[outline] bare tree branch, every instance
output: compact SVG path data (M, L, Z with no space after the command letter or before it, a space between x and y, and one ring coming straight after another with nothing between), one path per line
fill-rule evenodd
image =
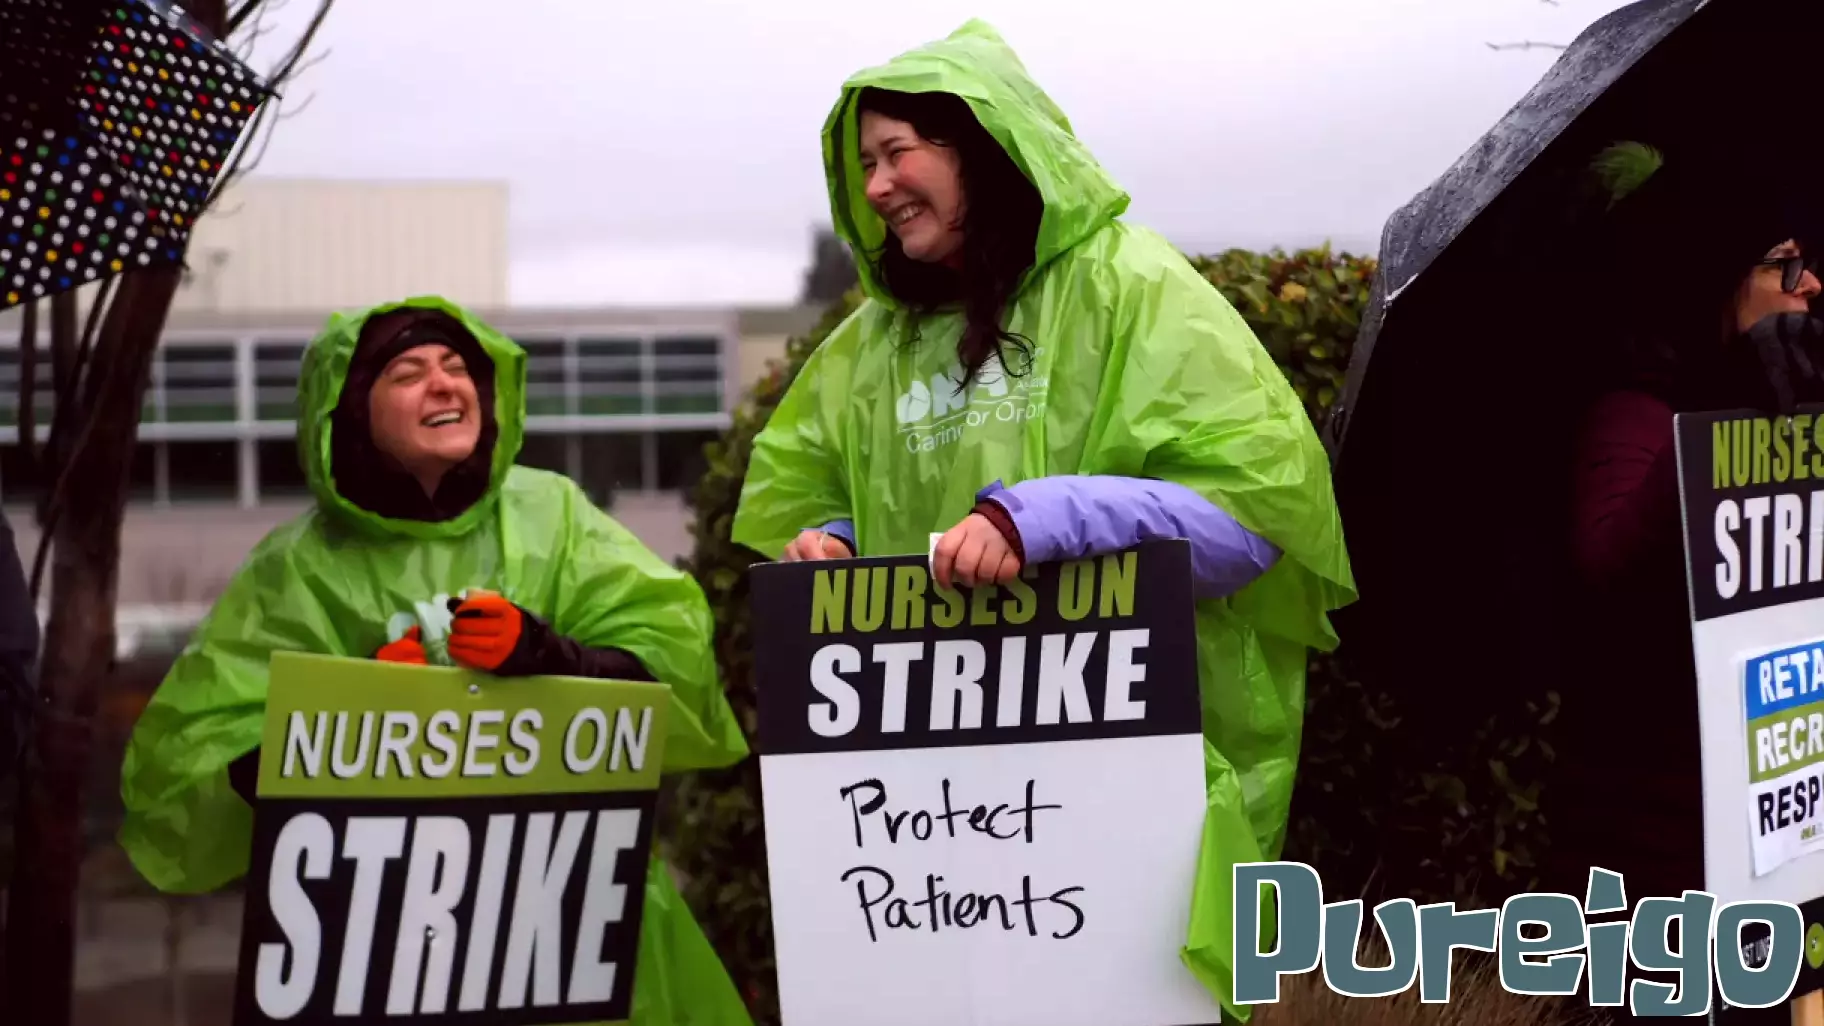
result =
M34 603L39 598L44 571L58 520L61 515L73 475L71 470L105 418L95 415L98 397L106 378L91 375L86 388L72 384L68 407L62 400L58 404L60 408L80 409L84 416L81 430L67 450L59 452L58 472L40 509L40 536L30 579L30 589ZM116 323L117 329L111 337L103 339L103 355L113 355L122 343L119 337L126 329L119 326L131 320L133 314L130 308L116 321L113 309L105 320ZM102 360L111 369L114 361Z
M272 100L261 105L243 134L244 142L236 150L228 165L221 172L197 213L199 217L211 210L219 197L237 181L257 169L269 143L272 130L283 117L273 109L284 104L278 97L284 88L325 56L311 53L311 46L332 8L334 0L317 0L317 6L309 22L289 51L275 63L275 68L265 79L274 96ZM278 9L286 0L243 0L243 5L234 13L234 19L241 22L252 16L256 22L261 11Z
M101 315L119 282L119 276L110 276L103 281L90 308L73 362L69 385L72 390L80 387L80 383L87 368L87 360L92 348L101 319Z
M1492 42L1484 43L1492 50L1525 50L1544 49L1560 51L1568 49L1568 44L1533 41L1496 44ZM1560 5L1560 0L1539 0L1540 3L1556 7Z
M283 6L283 0L244 0L232 12L227 23L224 37L233 37L247 19L256 16L264 10L278 9Z
M243 63L250 63L252 55L260 40L272 31L265 22L263 7L243 32L237 36L232 50Z
M312 92L294 106L288 109L281 109L275 116L275 120L280 122L294 118L307 110L310 104L314 99L316 94Z
M263 5L264 0L244 0L231 13L226 26L228 36L233 36L243 22Z
M16 423L19 434L19 445L28 465L36 462L35 401L37 342L37 300L25 302L22 312L19 341L20 377Z
M326 60L333 50L329 49L320 49L307 57L294 68L290 70L287 76L287 81L296 81L305 72Z
M88 360L99 326L122 276L114 275L103 278L92 301L79 337L53 323L51 336L52 384L54 398L49 436L42 455L42 466L53 469L60 474L66 465L63 455L71 446L71 436L84 417L82 400L85 373L90 367ZM36 517L41 529L38 552L34 559L34 566L42 564L52 538L45 525L51 522L51 497L54 489L46 488L36 504ZM53 307L53 319L62 316L74 324L74 310L61 314Z
M1560 51L1568 49L1568 44L1537 41L1522 41L1520 42L1496 44L1491 42L1485 44L1489 49L1498 51L1509 50L1522 50L1545 49Z
M71 290L52 295L50 307L50 350L53 360L53 390L57 384L55 380L56 364L60 357L66 361L75 350L78 328L77 292ZM34 419L33 438L36 446L36 423ZM55 419L55 410L53 409L53 424Z

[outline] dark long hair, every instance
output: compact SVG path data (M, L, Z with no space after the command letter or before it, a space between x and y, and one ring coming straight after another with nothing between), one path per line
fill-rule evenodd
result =
M909 258L890 229L881 250L864 255L878 281L915 314L911 343L918 341L917 317L960 302L966 323L957 344L957 357L964 376L958 387L967 387L991 354L1000 355L1006 365L1002 344L1012 344L1030 359L1030 340L1002 328L1002 317L1024 274L1033 265L1044 203L1037 189L961 98L949 93L907 93L868 88L860 96L858 113L873 112L910 124L923 140L954 149L959 159L963 213L959 227L963 235L960 269ZM1019 370L1006 368L1014 376L1024 372L1024 363Z

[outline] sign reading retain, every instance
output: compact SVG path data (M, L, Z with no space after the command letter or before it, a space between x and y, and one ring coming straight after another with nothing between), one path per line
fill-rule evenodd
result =
M753 570L752 595L767 850L782 1017L787 1026L967 1022L985 1026L1170 1026L1218 1020L1221 1008L1180 962L1203 827L1205 778L1188 543L1161 542L1106 557L1031 568L1009 584L961 591L937 587L922 556L764 565Z
M277 652L272 659L236 995L236 1025L393 1022L463 1026L623 1022L628 1017L666 723L667 690L659 685L552 678L496 679L460 670Z

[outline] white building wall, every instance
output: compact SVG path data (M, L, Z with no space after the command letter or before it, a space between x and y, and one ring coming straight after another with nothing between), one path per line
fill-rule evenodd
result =
M508 187L503 181L375 181L249 177L235 184L199 222L187 254L192 276L179 295L173 312L321 311L361 307L410 295L439 294L469 306L497 308L508 303Z

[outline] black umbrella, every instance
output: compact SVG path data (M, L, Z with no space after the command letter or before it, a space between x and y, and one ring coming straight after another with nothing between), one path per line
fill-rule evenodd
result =
M1327 427L1342 518L1363 601L1337 618L1354 668L1395 688L1428 694L1422 706L1455 714L1556 672L1572 654L1553 646L1567 626L1569 445L1577 411L1609 354L1602 326L1645 316L1678 298L1687 263L1705 252L1675 230L1663 234L1664 245L1622 248L1596 160L1619 142L1649 146L1679 185L1657 201L1667 217L1721 227L1756 216L1769 196L1810 200L1820 182L1814 99L1801 82L1824 38L1824 5L1814 0L1643 0L1609 14L1582 33L1529 93L1449 170L1392 217L1384 228L1379 275L1352 358L1341 403Z
M252 114L270 93L265 85L182 9L162 0L0 0L0 309L67 290L123 270L181 261L191 226Z

